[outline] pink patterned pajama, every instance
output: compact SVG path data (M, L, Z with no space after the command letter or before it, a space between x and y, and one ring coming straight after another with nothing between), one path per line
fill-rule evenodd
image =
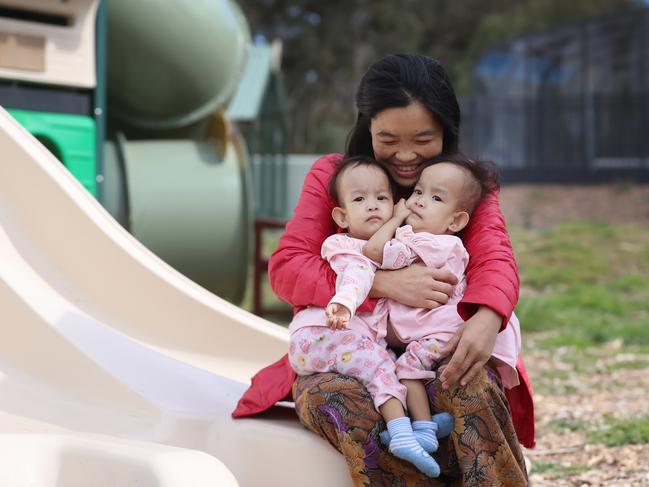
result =
M438 353L444 344L433 338L425 338L417 341L413 341L408 344L405 351L396 361L396 374L399 379L433 379L437 376L433 370L437 370L437 364L443 357Z
M325 372L334 372L351 376L359 380L369 391L377 408L392 397L397 398L406 410L406 389L397 378L394 360L385 348L357 330L332 330L325 326L307 326L296 330L291 336L289 347L289 361L298 375L308 375Z
M397 229L395 238L384 247L382 269L397 269L421 259L427 266L449 270L457 277L459 282L448 304L432 310L412 308L391 300L380 299L373 313L355 313L368 294L378 265L362 254L364 241L342 234L331 235L322 245L322 255L337 273L336 294L331 301L346 306L352 314L348 329L334 331L325 326L326 318L324 308L309 307L298 312L289 326L290 336L289 362L299 376L325 372L334 372L354 377L364 384L372 396L376 409L391 397L399 399L405 408L406 388L398 381L402 379L433 379L440 359L439 350L457 331L464 321L457 312L457 306L467 285L463 274L469 257L459 238L448 235L434 235L424 232L414 233L410 225ZM518 385L518 376L515 367L520 348L520 333L517 319L512 315L512 319L496 340L493 356L500 360L498 370L506 387ZM400 342L408 344L404 353L397 359L388 353L385 340L388 321Z

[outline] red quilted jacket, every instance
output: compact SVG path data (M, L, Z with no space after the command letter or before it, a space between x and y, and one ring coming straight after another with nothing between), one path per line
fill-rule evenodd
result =
M327 237L338 230L331 217L331 211L335 204L328 192L328 184L336 164L342 157L338 154L331 154L317 160L306 177L300 198L290 221L269 264L269 275L272 288L279 298L291 304L297 310L309 305L325 307L335 292L336 274L320 256L321 245ZM507 323L518 299L519 279L509 238L499 206L497 191L486 195L475 210L467 227L460 236L471 258L466 272L467 289L459 307L459 313L466 320L482 305L488 306L503 316L503 327ZM277 362L263 369L253 377L251 386L242 397L233 413L233 417L249 416L265 410L290 395L295 376L285 355ZM522 384L506 391L515 428L520 442L527 447L533 447L535 442L533 401L530 383L521 358L516 365ZM372 311L376 301L369 298L357 311Z

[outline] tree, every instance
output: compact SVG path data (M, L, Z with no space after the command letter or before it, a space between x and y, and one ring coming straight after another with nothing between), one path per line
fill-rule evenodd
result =
M517 0L457 0L452 2L445 0L358 0L353 2L338 0L321 1L311 0L239 0L254 35L271 40L279 37L284 43L283 67L289 117L289 151L294 152L311 152L320 153L343 150L346 135L352 124L354 115L354 94L357 83L368 65L382 56L395 52L414 52L438 57L448 70L459 92L466 93L471 67L482 51L492 44L503 42L529 31L545 28L563 22L621 9L639 3L633 0Z

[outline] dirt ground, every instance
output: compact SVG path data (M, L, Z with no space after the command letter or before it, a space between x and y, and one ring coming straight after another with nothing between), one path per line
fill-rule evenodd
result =
M624 352L620 343L611 342L602 353L602 358L594 362L591 373L575 372L566 354L574 353L568 349L552 351L534 348L533 343L527 343L525 358L533 386L538 386L535 395L537 438L536 449L525 451L532 464L531 486L536 487L562 487L566 486L589 487L599 486L632 487L649 486L649 444L608 447L588 441L586 430L604 424L606 417L623 418L647 414L649 393L649 355L628 354ZM646 367L635 369L624 368L616 369L614 365L631 360L645 360ZM556 373L564 370L565 375Z
M564 185L505 185L501 188L500 203L508 225L515 225L530 228L546 227L568 221L584 220L617 223L634 223L649 225L649 184L639 185L631 183L618 183L609 185L586 186Z
M649 444L612 447L589 443L585 430L557 427L557 424L602 424L607 416L616 417L649 413L649 368L634 369L607 367L606 363L631 359L621 350L607 350L604 358L596 364L592 373L575 373L572 366L561 355L567 351L549 351L535 348L533 343L527 342L525 358L532 382L539 386L535 394L538 440L536 449L525 451L532 464L531 485L535 487L576 486L580 487L603 486L649 486ZM501 204L508 226L521 226L529 228L543 228L569 221L598 221L614 223L633 223L649 226L649 185L619 184L590 186L534 185L505 185L501 191ZM569 373L561 377L561 371ZM640 358L649 361L649 356Z

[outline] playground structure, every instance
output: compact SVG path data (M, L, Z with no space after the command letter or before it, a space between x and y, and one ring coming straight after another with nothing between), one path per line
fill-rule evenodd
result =
M254 372L286 353L288 331L240 309L209 291L235 298L242 290L241 265L247 265L250 213L247 159L243 143L222 113L243 65L248 34L240 13L230 1L149 3L112 0L109 6L97 0L0 2L0 49L9 54L0 61L0 100L11 112L0 109L0 305L3 339L0 343L0 447L3 454L0 482L2 486L120 486L129 483L145 486L202 485L350 485L345 459L299 424L289 407L275 407L262 418L233 420L229 415ZM191 58L197 43L169 35L164 22L197 38L210 34L208 47ZM78 65L78 73L56 72L58 47ZM85 142L83 158L69 146L72 133ZM106 123L105 93L116 107L115 118ZM103 39L108 38L108 77L103 77ZM81 161L94 148L93 178ZM218 44L229 49L210 69L209 53L219 55ZM205 91L186 86L182 97L174 83L198 83ZM181 14L218 25L189 25ZM123 52L117 58L110 36ZM179 50L172 49L163 38L173 39ZM141 29L143 19L155 28ZM71 45L86 53L71 52Z
M0 0L0 102L17 120L39 139L127 230L167 262L209 290L235 303L244 295L252 238L251 166L245 140L226 115L227 106L237 90L252 48L247 25L236 4L228 0L157 2L155 8L145 2L81 0L62 2L54 0ZM160 27L171 22L175 35Z

